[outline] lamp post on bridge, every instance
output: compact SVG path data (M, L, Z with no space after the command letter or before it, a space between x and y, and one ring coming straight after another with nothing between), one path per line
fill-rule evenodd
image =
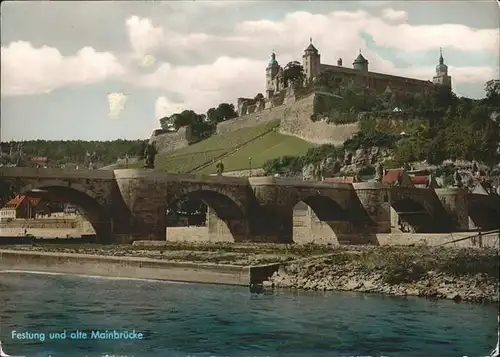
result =
M249 177L253 176L252 175L252 157L250 157L248 158L249 162Z

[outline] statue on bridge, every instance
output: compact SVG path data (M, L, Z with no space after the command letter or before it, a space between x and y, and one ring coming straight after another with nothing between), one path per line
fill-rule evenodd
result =
M377 164L375 168L375 181L378 182L382 182L383 176L384 175L384 171L383 167L381 163L377 163Z
M456 187L461 188L463 186L462 177L457 169L453 175L453 187Z
M157 150L154 144L149 142L146 146L144 153L145 161L144 168L150 169L154 169L155 167L155 157L157 154Z
M473 160L472 165L472 175L475 175L477 177L481 176L481 174L478 162L475 160Z

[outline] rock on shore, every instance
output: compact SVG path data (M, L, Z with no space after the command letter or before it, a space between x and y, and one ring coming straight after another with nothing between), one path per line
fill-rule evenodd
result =
M276 287L280 287L327 291L332 290L366 292L400 296L417 296L475 302L498 302L498 259L492 251L478 251L462 250L418 249L420 252L411 252L412 248L407 250L377 248L372 252L344 252L303 263L289 263L273 275L267 284ZM483 263L477 264L481 259Z

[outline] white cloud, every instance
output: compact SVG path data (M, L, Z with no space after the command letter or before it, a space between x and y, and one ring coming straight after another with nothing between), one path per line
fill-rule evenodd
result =
M385 8L383 18L375 17L364 11L349 12L337 11L325 15L302 12L289 13L280 21L262 20L247 21L237 24L233 32L225 35L209 33L183 33L160 27L154 28L147 19L137 19L136 23L141 23L152 32L163 36L156 36L149 48L189 59L193 65L166 63L161 64L154 73L135 78L134 82L141 86L156 88L175 93L182 98L182 104L162 96L155 102L157 119L185 109L203 112L221 102L235 102L237 97L252 97L265 90L265 70L270 52L275 49L281 66L293 59L301 61L304 48L308 45L310 35L321 54L321 62L335 64L338 57L344 58L344 65L350 67L360 48L370 62L370 70L379 72L431 80L435 73L434 66L422 67L416 63L408 69L396 68L394 63L369 50L359 32L364 31L373 36L376 41L388 47L400 48L404 51L436 50L436 63L440 47L451 47L467 50L481 49L486 50L498 49L498 39L491 35L496 30L475 30L462 25L411 26L405 23L407 13ZM495 70L487 67L470 67L456 68L450 65L450 74L453 78L453 83L482 83L495 76Z
M128 99L126 95L122 93L114 92L116 93L111 93L107 95L108 104L109 108L108 117L111 119L117 119L119 118L121 113L125 108Z
M200 112L204 112L209 108L217 105L222 102L234 102L237 97L254 96L259 92L264 92L265 79L263 69L266 65L266 61L255 61L246 59L222 57L211 64L194 66L187 66L173 67L168 64L164 64L154 73L141 78L138 84L148 87L159 87L168 91L179 93L182 97L182 103L174 102L165 97L159 97L155 104L156 117L160 118L185 109L190 109Z
M405 11L401 11L395 10L391 8L387 8L382 10L382 18L388 21L395 22L404 22L408 19L408 15Z
M29 42L17 41L1 47L1 91L3 96L14 95L25 95L51 92L55 89L68 85L96 83L112 77L118 76L124 73L124 69L115 56L108 52L97 52L91 47L82 48L73 56L64 57L56 48L45 46L36 49Z
M153 55L147 54L141 58L139 63L139 67L143 68L147 68L155 64L156 63L156 59Z
M139 58L143 58L144 56L152 54L165 41L164 30L162 27L154 27L150 19L141 18L137 16L133 16L126 20L126 23L129 39L132 49Z
M414 26L404 22L408 13L387 8L383 10L383 17L376 17L364 11L335 11L328 14L313 14L302 11L288 13L282 20L276 21L265 19L240 22L236 24L233 31L223 34L210 32L209 28L204 32L196 32L186 33L162 26L154 27L150 20L132 17L126 21L132 48L141 55L162 53L161 58L167 58L172 64L181 63L209 63L222 56L251 58L261 60L268 56L273 48L280 57L292 56L299 59L310 36L320 50L324 61L334 63L338 57L342 57L348 62L356 56L359 48L366 49L365 41L360 35L361 31L370 34L378 46L400 49L409 52L433 50L438 51L439 47L454 48L467 51L476 50L486 50L497 56L500 43L498 29L474 29L458 24Z
M171 101L167 98L163 96L159 97L158 97L155 103L155 116L158 120L166 116L170 116L172 113L182 111L182 107L179 107L179 103L175 103Z
M457 24L429 25L412 26L408 24L401 24L392 26L377 19L373 19L367 23L365 31L373 36L374 41L378 46L396 48L406 51L421 51L439 48L440 47L453 47L464 51L481 50L488 50L494 55L498 55L499 42L499 29L473 29L463 25Z

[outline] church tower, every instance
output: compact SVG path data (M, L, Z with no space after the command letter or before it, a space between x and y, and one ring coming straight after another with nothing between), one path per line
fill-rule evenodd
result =
M275 90L274 83L274 79L277 74L278 74L280 67L276 59L276 54L273 52L271 56L271 59L266 69L266 90L267 98L271 98L274 94Z
M442 55L442 48L440 48L440 52L439 63L436 67L436 76L433 77L433 83L439 85L445 86L451 89L451 76L448 75L448 66L444 63L444 59Z
M305 49L303 57L303 65L305 77L306 81L310 81L313 78L319 75L321 71L320 66L320 55L318 51L312 43L312 38L310 38L310 42L309 46Z

